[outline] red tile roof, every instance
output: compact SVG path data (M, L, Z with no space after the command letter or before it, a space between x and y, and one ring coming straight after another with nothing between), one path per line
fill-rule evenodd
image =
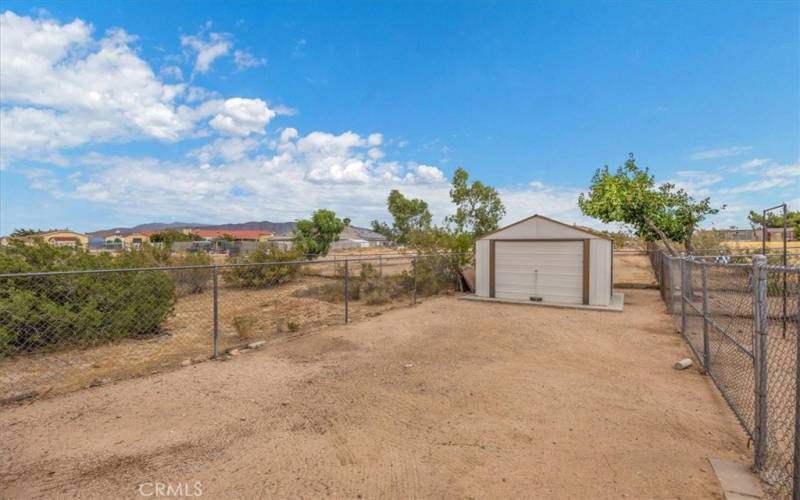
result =
M226 235L232 236L236 239L249 240L256 240L263 236L272 236L272 233L268 231L250 230L222 230L200 229L192 229L191 232L203 238L220 238Z

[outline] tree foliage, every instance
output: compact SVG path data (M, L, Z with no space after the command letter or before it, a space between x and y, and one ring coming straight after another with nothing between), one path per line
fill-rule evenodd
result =
M371 224L374 231L384 236L389 240L401 245L406 245L410 243L421 234L430 229L432 220L432 216L425 201L420 199L405 197L399 190L392 190L387 199L387 208L393 219L392 226L374 219Z
M0 324L0 355L58 345L81 345L156 333L174 305L175 297L175 286L169 273L161 271L144 271L140 272L96 273L11 278L0 281L0 317L5 318ZM97 255L42 243L26 244L17 240L0 252L0 273L148 267L153 265L152 256L141 252L129 252L117 257L106 254Z
M163 243L165 247L170 248L174 242L182 242L199 241L203 239L200 236L194 233L185 233L182 231L175 229L165 229L150 235L149 239L153 243Z
M754 228L759 228L765 225L769 228L783 228L784 224L784 220L783 213L774 211L767 214L766 219L763 215L751 210L748 216L749 221ZM800 211L788 211L787 209L786 221L788 228L795 228L795 233L800 233Z
M500 221L505 214L506 210L498 193L493 187L486 185L479 181L475 181L469 184L469 175L464 169L459 167L454 172L449 196L456 207L455 213L447 217L446 222L453 224L456 232L470 234L475 238L497 229Z
M684 191L669 183L657 185L654 177L647 168L641 169L637 166L634 156L630 154L629 159L612 174L608 166L597 170L594 174L588 194L580 193L578 204L584 214L598 219L606 223L616 222L629 225L637 236L647 241L661 240L672 254L677 253L670 242L679 241L684 243L688 252L692 252L692 237L694 230L708 215L717 213L720 209L711 207L709 198L695 200Z
M328 253L332 244L337 241L341 233L349 223L349 219L339 219L333 211L325 209L321 209L314 212L310 220L306 219L297 221L294 233L294 238L295 246L306 254L316 256L323 256Z

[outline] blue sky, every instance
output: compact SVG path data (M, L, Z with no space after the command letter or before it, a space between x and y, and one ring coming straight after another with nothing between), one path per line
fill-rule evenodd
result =
M500 190L508 209L507 223L535 212L570 222L593 223L580 215L575 201L597 167L621 164L630 151L662 181L671 181L728 208L713 220L715 226L744 225L747 211L785 201L800 209L800 2L326 2L322 3L194 2L0 2L0 234L18 227L67 227L88 230L153 221L222 222L294 220L326 206L362 225L387 215L383 204L390 188L427 199L439 219L450 210L447 179L458 165Z

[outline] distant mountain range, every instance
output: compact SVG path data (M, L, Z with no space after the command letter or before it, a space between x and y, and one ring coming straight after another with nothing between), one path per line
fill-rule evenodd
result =
M251 222L220 224L215 225L200 223L178 222L167 223L153 222L130 227L118 227L86 233L93 238L102 238L116 233L127 234L144 231L160 231L166 229L181 229L186 228L230 231L235 230L246 230L269 231L276 235L292 233L295 227L295 222L290 222L250 221ZM380 236L369 229L353 226L346 228L343 234L355 238L371 238Z
M295 222L249 221L251 222L220 224L215 225L211 224L191 222L174 222L168 223L156 222L146 223L131 227L118 227L86 233L92 237L100 238L117 233L126 234L144 231L158 231L166 229L200 228L204 229L221 230L254 230L267 231L277 234L289 233L293 231L295 226Z

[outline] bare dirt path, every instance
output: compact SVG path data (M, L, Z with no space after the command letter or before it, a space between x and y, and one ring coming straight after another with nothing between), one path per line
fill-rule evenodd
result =
M655 290L627 290L624 314L468 302L445 296L348 326L336 327L223 362L206 362L173 372L130 380L0 410L0 497L139 498L139 484L158 481L173 484L201 482L204 498L430 497L691 498L720 497L720 490L707 461L708 457L740 459L746 452L743 432L709 380L694 370L678 372L670 368L675 359L688 355L687 347L671 327Z

